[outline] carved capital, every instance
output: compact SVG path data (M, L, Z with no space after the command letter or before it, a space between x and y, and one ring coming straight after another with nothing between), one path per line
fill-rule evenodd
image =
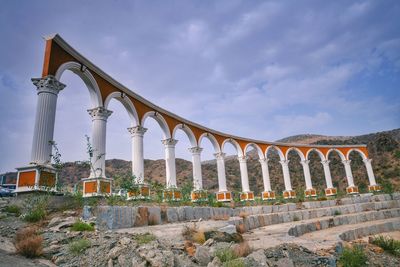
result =
M105 120L105 122L112 113L112 111L108 110L103 107L98 107L96 108L95 108L87 110L89 114L92 118L92 120Z
M203 148L199 147L193 147L188 149L190 153L191 152L193 154L200 154L202 152Z
M261 158L258 160L262 165L264 163L268 163L269 159L267 158Z
M324 165L328 165L329 167L330 160L321 160L321 163Z
M127 128L132 137L137 136L143 137L143 136L147 130L148 129L141 126L135 126L133 127Z
M282 160L278 162L283 166L288 166L289 162L289 160Z
M302 160L299 162L303 165L308 165L310 161L311 160Z
M351 161L352 160L342 160L342 163L345 165L350 165Z
M176 143L177 145L178 140L171 138L163 140L160 141L165 145L163 146L170 147L175 147Z
M373 159L365 158L367 159L363 159L364 164L371 164L372 160Z
M53 75L48 75L48 76L41 78L32 78L31 80L33 83L37 88L37 93L39 94L44 92L53 94L58 95L59 92L64 89L66 85L65 85L57 80Z
M214 153L214 157L215 156L217 160L224 160L224 159L226 155L226 153L220 152L216 153Z
M238 156L238 159L240 163L246 163L248 158L248 157L244 155L245 156Z

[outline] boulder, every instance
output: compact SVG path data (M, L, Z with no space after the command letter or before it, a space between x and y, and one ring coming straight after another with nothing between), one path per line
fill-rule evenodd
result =
M230 234L225 232L217 231L207 231L203 234L205 235L205 239L207 240L211 238L215 241L218 242L234 242L239 243L243 241L243 238L241 234L236 233Z
M236 228L234 225L228 225L226 226L225 226L221 228L218 229L218 231L224 232L229 234L233 234L237 233Z
M208 248L204 246L198 246L196 249L195 255L194 256L198 263L202 265L208 265L208 264L211 260L211 256L210 252Z

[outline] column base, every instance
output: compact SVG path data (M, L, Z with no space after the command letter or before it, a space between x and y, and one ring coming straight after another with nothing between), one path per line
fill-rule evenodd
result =
M194 202L203 202L208 201L208 192L205 190L193 190L191 193L191 201Z
M110 196L112 191L112 179L103 177L99 178L100 177L96 178L86 178L82 179L83 183L83 197L108 196Z
M262 200L271 200L276 199L275 191L266 191L262 192Z
M336 196L337 194L337 188L327 188L323 191L325 191L325 195L328 197L329 196Z
M148 184L144 184L144 183L142 184L135 184L131 190L128 190L127 195L127 200L145 200L150 199L150 187Z
M218 202L230 202L232 199L232 193L228 191L223 191L221 192L217 192L216 194L216 198Z
M313 197L317 197L317 192L315 188L311 188L306 190L305 189L304 194L306 198Z
M382 186L381 186L377 184L376 185L372 185L368 186L369 193L370 192L378 192L382 190Z
M250 191L248 192L241 192L240 195L240 201L253 201L254 199L254 193Z
M51 166L37 165L29 166L25 167L17 168L18 173L17 176L17 181L15 193L29 192L38 191L47 191L56 192L57 177L57 173L55 169Z
M289 199L296 198L296 192L293 190L287 190L283 191L283 198L285 199Z
M163 191L163 202L172 201L180 201L182 198L182 193L179 188L174 187L176 188L168 188L164 190Z
M351 195L352 194L359 194L359 190L357 186L350 186L346 188L346 190L347 194Z

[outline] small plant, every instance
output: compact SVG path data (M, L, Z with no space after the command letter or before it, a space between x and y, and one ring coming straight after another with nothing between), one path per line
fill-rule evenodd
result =
M219 259L222 263L226 263L232 261L238 257L233 250L229 247L225 248L218 249L216 250L214 256L219 258Z
M248 243L249 242L242 242L238 244L239 245L234 246L233 250L236 255L236 256L241 257L245 257L249 255L252 251L252 250Z
M293 220L294 221L300 221L300 218L296 215L294 215Z
M24 217L23 217L25 221L30 222L37 222L42 220L46 217L47 211L46 211L49 201L49 195L47 194L33 194L25 199L23 205L25 212Z
M339 210L335 210L334 212L334 216L338 216L342 214L341 213Z
M373 239L369 242L380 247L387 252L396 256L400 256L400 241L396 240L393 239L393 238L382 236L378 236L373 238L371 238Z
M38 230L36 227L26 227L17 231L15 239L15 245L17 253L24 256L31 258L37 257L41 255L42 254L43 244L43 238L39 235Z
M10 213L15 214L15 216L17 216L21 215L21 208L19 206L15 205L8 205L10 206L6 206L4 209L4 211Z
M153 234L149 233L144 233L142 234L135 234L133 238L139 245L141 245L149 243L155 240L156 240L156 238Z
M36 209L29 211L31 212L26 213L24 217L24 220L28 222L37 222L43 220L46 216L46 211L40 208L34 208Z
M367 261L367 257L362 247L360 246L355 246L352 248L346 248L344 249L342 254L339 259L339 263L344 267L360 267L365 266Z
M238 258L224 263L223 262L223 267L244 267L246 266L243 260L244 259Z
M192 224L194 225L185 225L183 230L182 232L182 236L187 240L197 243L202 244L205 242L205 238L204 231L200 229L199 228L196 224Z
M78 220L70 227L71 231L94 231L94 226L90 224L84 222L80 220Z
M78 255L82 253L88 248L92 245L91 244L90 240L84 239L79 239L74 241L69 244L68 248L71 253L75 255Z

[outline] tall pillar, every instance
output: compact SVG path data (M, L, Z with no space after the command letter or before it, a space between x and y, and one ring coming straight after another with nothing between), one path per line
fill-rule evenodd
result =
M203 149L199 147L191 147L193 148L189 148L189 151L192 155L193 175L193 186L195 191L204 189L203 188L202 178L201 161L201 152Z
M130 131L132 142L132 175L136 178L135 182L139 184L143 184L144 182L144 156L143 141L143 137L147 129L141 126L134 126L136 127L132 127L128 128L129 133Z
M32 145L30 165L25 167L17 168L18 172L16 188L15 192L24 192L43 189L46 190L56 190L57 174L51 163L52 145L55 121L56 109L58 93L65 88L65 85L59 82L54 76L50 75L42 78L33 78L32 81L37 89L37 104L34 131Z
M191 147L193 148L189 148L189 152L192 154L193 176L193 190L191 193L191 198L193 202L203 201L207 200L207 193L203 188L202 178L201 161L201 152L203 149L199 147Z
M266 158L260 158L259 161L261 165L262 171L263 180L264 188L264 192L262 192L262 199L265 200L271 199L275 199L275 193L271 188L270 178L269 174L268 163L269 160Z
M96 107L98 108L89 109L88 112L92 119L92 137L91 142L92 150L91 167L90 174L89 178L83 179L84 193L84 197L93 196L97 196L111 193L111 183L112 179L106 178L105 173L105 161L106 139L106 133L107 119L113 112L108 110L103 107Z
M359 193L358 187L354 185L354 179L353 177L350 162L351 164L351 160L342 160L342 162L344 165L346 176L348 182L348 186L346 189L347 193L350 194L355 194Z
M325 178L326 184L325 195L328 196L333 196L337 194L337 189L333 187L332 179L330 170L329 165L330 161L328 160L322 160L321 163L323 166Z
M305 180L306 185L305 196L308 197L313 197L317 196L317 193L315 189L313 188L312 183L310 171L309 166L309 160L301 160L300 163L302 164Z
M175 188L177 187L176 178L175 155L175 146L177 143L179 141L172 138L168 139L162 140L163 145L164 143L165 151L166 171L166 184L167 188Z
M376 181L371 163L372 161L372 159L365 158L363 161L366 167L368 177L369 181L369 185L368 187L369 191L373 192L374 191L379 191L381 190L381 186L376 183Z
M232 199L232 193L227 190L226 179L225 162L224 162L226 154L222 152L219 152L214 154L215 158L216 157L218 176L218 182L219 190L216 194L217 201L231 201Z
M279 161L282 166L283 174L284 178L285 190L283 193L284 198L294 198L296 197L296 193L295 192L292 188L290 179L289 164L289 160L283 160Z
M240 167L241 178L242 188L242 192L240 198L242 200L254 200L254 193L250 191L249 183L248 178L247 161L248 157L246 156L238 156L239 163Z

